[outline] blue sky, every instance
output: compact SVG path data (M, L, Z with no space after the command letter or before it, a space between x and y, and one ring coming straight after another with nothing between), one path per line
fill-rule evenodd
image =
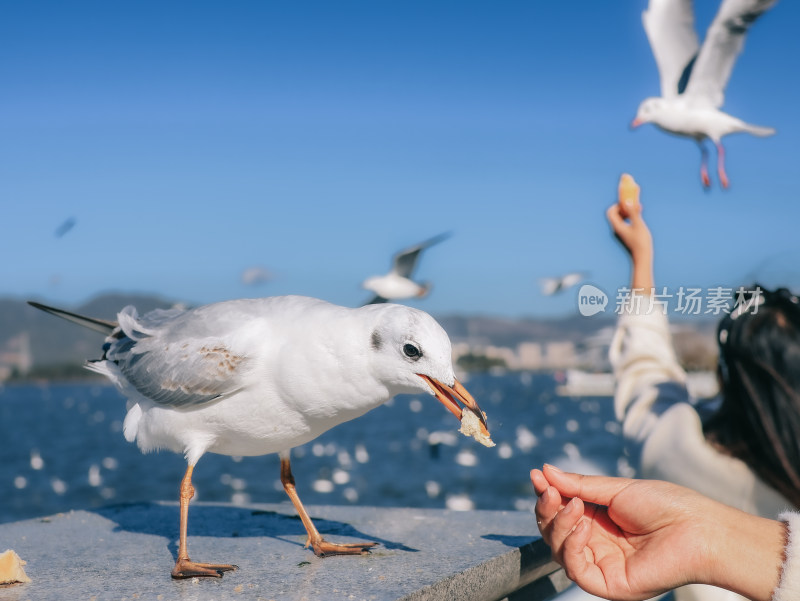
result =
M611 291L627 282L627 264L603 217L622 171L631 172L642 186L642 202L656 239L656 283L670 287L738 284L761 265L767 278L800 287L798 160L800 84L797 72L799 4L784 0L754 25L729 84L724 109L748 122L776 127L779 134L764 140L742 135L725 138L731 189L701 190L697 146L646 126L634 132L627 129L641 99L658 93L657 71L639 18L646 2L372 1L331 2L43 2L7 4L0 26L0 253L0 295L41 298L68 306L109 290L153 293L192 303L297 292L355 307L369 296L358 286L365 277L386 271L394 251L448 230L454 236L424 254L417 277L435 283L430 297L410 304L438 313L477 313L508 316L564 314L577 311L573 293L545 299L539 292L539 278L574 270L588 270L592 283ZM256 287L240 283L241 271L256 264L271 270L274 280ZM703 34L718 3L698 2L698 27ZM69 217L76 225L60 238L53 233Z

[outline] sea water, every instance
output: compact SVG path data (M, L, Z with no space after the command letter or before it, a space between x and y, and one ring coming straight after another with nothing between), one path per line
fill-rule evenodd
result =
M611 397L564 397L556 395L556 382L551 374L509 372L504 374L479 374L465 379L465 385L486 413L495 448L487 448L458 433L459 422L431 395L399 396L361 417L337 427L292 452L292 468L303 503L444 508L455 510L531 510L535 500L528 471L547 462L571 471L615 475L633 475L624 455L620 426L614 417ZM67 511L121 503L178 499L179 483L187 466L182 456L166 451L143 455L134 444L125 441L122 432L126 400L111 386L95 382L75 384L8 385L0 390L0 523ZM193 475L197 500L208 502L269 503L288 501L279 479L278 455L240 458L207 454L199 461Z

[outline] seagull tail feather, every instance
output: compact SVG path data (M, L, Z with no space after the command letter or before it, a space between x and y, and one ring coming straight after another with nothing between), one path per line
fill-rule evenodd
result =
M115 322L84 316L61 309L53 307L32 301L28 301L28 304L36 308L79 325L99 332L108 335L119 325Z
M765 137L773 135L776 133L776 129L769 127L759 126L748 124L745 130L746 132L759 137Z

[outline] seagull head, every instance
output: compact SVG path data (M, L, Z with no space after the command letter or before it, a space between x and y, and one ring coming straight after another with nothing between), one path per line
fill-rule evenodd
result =
M419 283L419 290L416 295L419 298L423 298L427 296L430 292L432 288L432 283L427 281Z
M426 392L438 400L460 420L464 409L474 413L481 423L481 430L488 435L485 417L474 398L455 377L452 361L452 350L449 338L443 328L428 314L415 308L394 304L364 307L380 314L371 332L370 349L373 356L372 364L377 376L393 394Z
M665 105L664 99L657 97L649 97L640 103L635 119L631 123L631 128L635 128L645 123L656 122L664 111Z

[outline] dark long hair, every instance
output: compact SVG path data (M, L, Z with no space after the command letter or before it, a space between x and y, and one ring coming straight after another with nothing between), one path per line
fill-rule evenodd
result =
M719 323L718 334L720 358L719 365L722 387L722 402L719 410L705 425L705 434L709 440L748 464L758 476L792 502L795 507L800 507L800 303L785 287L772 292L753 286L763 297L754 301L751 295L749 305L740 302L734 310Z

